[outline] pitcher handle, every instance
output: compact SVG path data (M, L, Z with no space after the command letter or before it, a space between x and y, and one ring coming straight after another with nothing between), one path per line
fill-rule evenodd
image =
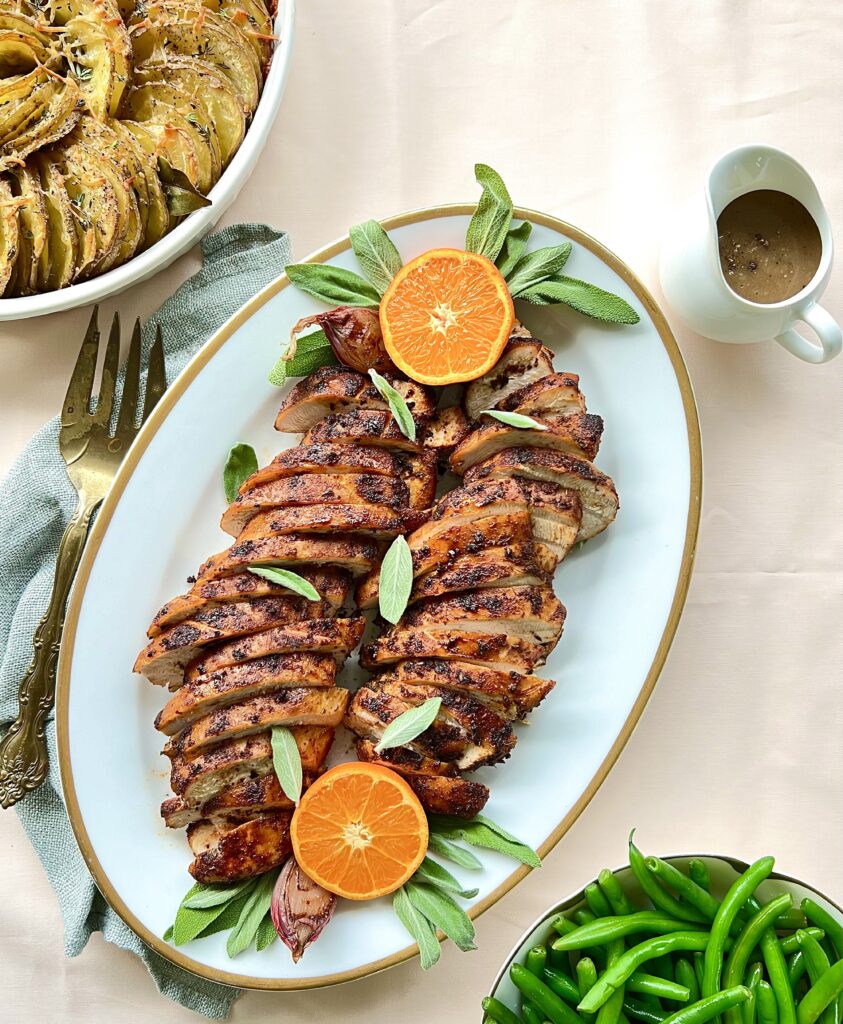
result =
M798 311L798 319L807 324L816 334L819 344L808 340L791 327L775 338L780 345L802 360L817 364L827 362L839 354L843 345L843 333L840 326L826 310L815 302L811 302Z

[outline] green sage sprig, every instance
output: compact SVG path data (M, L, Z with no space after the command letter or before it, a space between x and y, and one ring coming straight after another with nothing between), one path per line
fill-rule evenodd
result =
M326 365L336 365L338 361L328 338L321 329L297 339L295 356L289 357L289 344L284 350L268 376L269 383L279 387L283 386L289 377L298 377L305 376Z
M634 324L639 322L640 316L624 299L595 285L556 273L545 280L531 285L521 291L517 297L536 305L547 305L564 304L592 318L616 324Z
M547 431L548 425L529 416L517 413L491 409L487 409L482 411L481 415L489 416L507 425L521 429L532 429L542 431Z
M535 851L491 820L482 815L478 815L469 820L443 815L429 815L430 831L452 842L461 840L472 846L484 848L499 852L531 867L541 867L541 861Z
M402 395L379 373L374 369L369 369L369 375L374 386L382 398L386 401L395 420L403 435L411 441L416 441L417 434L415 421Z
M493 262L497 259L507 238L513 214L513 202L500 175L486 164L475 164L475 178L483 189L477 208L468 226L466 236L466 250L485 256Z
M298 574L283 568L259 566L249 566L247 570L251 573L283 587L311 601L317 601L321 599L319 593L311 583Z
M507 279L525 252L528 240L532 230L531 222L524 221L517 227L509 228L504 243L495 262L503 277Z
M424 732L433 722L441 709L442 697L433 697L399 715L387 726L375 748L375 752L379 753L386 749L404 745L411 742Z
M384 294L396 273L402 268L402 261L398 250L381 225L376 220L370 220L362 224L354 226L349 231L352 248L365 275L380 295Z
M288 798L297 805L301 797L303 778L302 764L299 750L292 732L288 728L281 726L273 726L271 733L271 743L273 767L282 790Z
M413 570L412 555L406 540L403 536L399 534L391 544L382 561L379 577L379 610L382 617L393 625L398 622L407 606L413 583Z
M380 303L380 294L369 282L359 275L346 269L328 264L309 263L287 265L285 272L292 283L301 290L330 305L378 307Z
M254 447L244 443L238 443L230 449L223 468L223 483L226 500L230 503L234 501L238 495L240 486L258 469L258 462Z

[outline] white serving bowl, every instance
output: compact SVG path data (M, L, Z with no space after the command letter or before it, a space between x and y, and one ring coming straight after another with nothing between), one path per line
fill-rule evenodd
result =
M257 109L241 146L208 196L211 205L193 213L151 247L122 265L96 277L61 289L28 296L0 299L0 322L39 316L93 303L149 278L176 260L212 229L248 179L263 148L280 106L288 75L294 35L295 0L279 0L274 31L279 37Z
M551 907L527 929L508 956L498 973L488 994L497 998L516 1012L520 1006L521 996L509 977L510 966L515 962L523 963L528 950L538 944L544 944L552 931L549 922L560 913L569 911L584 903L586 886ZM843 909L806 882L775 872L758 887L757 893L763 902L783 891L791 893L795 907L806 897L810 897L843 924ZM708 866L712 881L712 891L721 896L731 884L750 865L738 859L712 854L667 855L664 859L684 870L692 858L700 859ZM649 905L643 896L629 866L614 869L616 875L630 897L644 907Z

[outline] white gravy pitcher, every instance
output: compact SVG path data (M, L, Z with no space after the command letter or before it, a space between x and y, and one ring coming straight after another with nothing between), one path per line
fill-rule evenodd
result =
M721 342L748 343L771 338L802 360L815 363L825 362L840 354L843 338L839 324L817 301L824 290L831 274L833 245L829 219L814 182L801 165L789 155L771 146L747 145L728 152L718 160L710 172L704 189L673 222L661 251L660 274L663 291L670 306L698 333ZM733 291L723 275L719 257L717 220L724 208L737 197L759 189L777 190L795 198L807 209L819 229L822 245L821 261L811 282L795 296L777 303L763 304L747 300ZM818 343L811 342L793 328L798 321L807 324L816 335Z

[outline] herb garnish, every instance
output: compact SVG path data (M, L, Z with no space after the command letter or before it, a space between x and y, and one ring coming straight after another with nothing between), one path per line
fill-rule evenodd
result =
M248 571L269 581L279 585L311 601L317 601L321 599L319 593L308 580L296 573L282 568L266 566L249 566Z
M403 435L412 441L416 442L416 424L403 396L380 374L375 369L369 369L369 375L377 391L387 403L397 424Z
M283 791L292 802L297 805L301 796L303 779L301 757L294 737L290 730L281 726L272 727L271 742L274 770Z
M234 501L238 495L240 486L258 469L258 460L254 449L249 444L239 443L230 448L223 470L223 481L226 500L230 503Z
M375 748L375 752L379 753L386 749L402 746L411 742L424 732L434 721L440 710L443 698L435 697L426 700L421 704L406 711L399 715L387 726Z
M374 220L370 220L365 223L351 227L349 234L353 250L367 278L381 296L386 291L395 275L402 268L402 260L396 247L380 224Z
M529 416L513 412L492 409L482 410L481 415L489 416L507 425L521 429L533 429L541 431L547 431L548 425Z
M393 625L397 623L407 606L413 582L413 570L412 555L406 540L403 536L399 535L395 539L386 553L382 561L379 578L379 609L381 616Z

